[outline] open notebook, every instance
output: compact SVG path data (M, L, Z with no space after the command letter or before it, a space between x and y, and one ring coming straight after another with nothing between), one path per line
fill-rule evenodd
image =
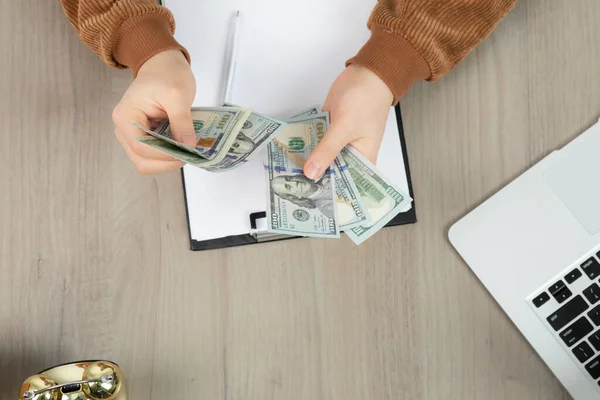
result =
M220 105L223 99L224 83L227 72L232 19L237 9L241 11L242 19L238 51L238 61L231 99L232 103L252 108L260 113L283 119L314 104L322 105L332 83L345 66L345 61L354 55L371 35L366 24L376 0L305 0L301 2L288 0L163 0L162 4L173 12L177 25L176 38L191 54L192 66L197 82L196 106ZM212 173L190 166L184 166L183 174L192 251L254 243L280 238L265 234L266 186L263 165L264 152L254 154L246 164L230 172ZM377 164L383 173L413 198L399 108L391 108ZM398 215L389 225L416 222L413 202L411 209Z

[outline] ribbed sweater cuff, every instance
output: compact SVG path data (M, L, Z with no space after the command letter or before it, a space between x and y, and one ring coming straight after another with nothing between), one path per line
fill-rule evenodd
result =
M426 79L430 76L430 69L425 60L405 38L395 33L386 31L378 26L374 25L371 28L371 37L361 49L356 56L347 61L346 65L354 64L364 66L372 71L385 82L392 92L394 97L393 105L397 104L400 99L416 81Z
M127 19L120 27L113 54L117 62L122 65L131 68L135 77L140 67L149 59L153 56L163 51L174 49L178 49L182 51L189 63L190 57L186 49L177 42L173 36L170 23L164 16L153 14L146 15L137 16Z

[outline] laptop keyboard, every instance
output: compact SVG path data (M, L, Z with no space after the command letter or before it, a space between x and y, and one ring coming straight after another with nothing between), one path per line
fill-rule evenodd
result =
M591 255L577 266L568 268L539 290L532 294L527 300L533 310L545 323L556 339L587 376L600 387L600 252Z

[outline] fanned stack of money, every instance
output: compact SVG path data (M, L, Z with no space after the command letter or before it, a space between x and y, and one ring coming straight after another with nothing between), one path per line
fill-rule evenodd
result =
M267 182L268 231L277 234L312 237L339 238L342 231L358 245L372 236L394 218L397 214L410 208L412 199L390 181L373 165L350 145L346 146L322 176L315 181L304 176L303 169L305 161L326 133L330 123L329 114L316 106L289 118L285 122L256 113L246 108L226 104L222 107L193 108L192 113L197 144L192 148L174 140L167 120L154 131L132 124L150 135L134 139L187 163L212 172L224 172L243 165L250 155L266 147L265 169Z
M304 162L326 132L329 126L329 114L321 111L317 106L312 108L289 119L287 127L268 144L265 165L267 184L268 214L268 228L270 232L301 236L338 238L341 230L355 243L359 245L372 236L396 216L410 207L412 199L388 180L376 167L350 145L346 146L319 180L314 181L305 177L303 173Z
M285 128L286 123L254 112L249 109L226 104L222 107L211 107L193 108L192 117L196 138L196 144L194 148L185 145L174 140L170 128L170 123L166 121L153 131L132 123L132 125L152 136L137 137L134 139L170 155L184 162L212 172L221 172L231 170L243 164L251 154L262 149L270 140Z

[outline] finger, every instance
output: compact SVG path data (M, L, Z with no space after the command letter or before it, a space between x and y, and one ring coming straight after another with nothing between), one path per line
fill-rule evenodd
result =
M324 136L320 143L316 147L309 156L304 167L305 176L311 179L318 179L330 165L343 148L348 142L343 134L336 125L332 125Z
M141 156L132 150L128 144L127 139L117 135L117 139L121 144L130 160L141 174L147 175L167 172L181 168L186 164L178 160L174 161L168 161L148 159Z
M136 107L120 104L115 110L112 117L116 127L116 136L122 138L120 141L123 146L126 146L122 143L127 143L127 147L140 156L140 157L152 160L171 161L169 162L178 161L171 156L148 146L143 146L131 138L138 137L147 136L147 134L130 124L132 122L145 128L150 129L150 122L142 110Z
M190 105L186 105L180 102L170 104L166 104L164 107L169 119L171 133L174 139L193 148L196 148L196 137L192 118Z

